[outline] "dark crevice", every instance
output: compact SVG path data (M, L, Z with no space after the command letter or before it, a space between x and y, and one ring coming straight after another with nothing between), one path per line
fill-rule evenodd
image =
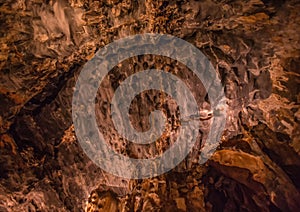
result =
M46 105L51 103L56 98L58 94L65 85L68 79L75 76L74 75L82 66L82 64L73 64L68 72L64 72L58 77L49 82L48 85L43 89L44 90L35 96L25 104L23 108L20 112L20 116L25 114L29 114L34 116L40 113L41 109ZM46 93L46 97L42 96ZM31 106L35 108L32 110ZM39 101L42 99L44 101Z

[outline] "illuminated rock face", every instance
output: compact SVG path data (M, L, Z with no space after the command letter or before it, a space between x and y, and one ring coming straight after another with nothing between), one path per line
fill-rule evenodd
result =
M200 211L267 210L298 211L300 195L300 126L299 66L300 62L300 20L299 16L300 6L298 1L269 1L251 0L245 4L238 1L107 1L38 1L23 1L1 2L1 6L0 101L0 168L0 211L83 211L88 201L88 209L136 211ZM137 181L117 178L104 172L90 161L81 149L75 136L71 115L71 105L74 83L82 67L98 49L118 38L136 34L149 33L166 33L184 39L197 47L209 58L219 74L224 85L229 108L226 128L220 147L203 167L192 161L197 157L198 145L188 159L170 172L159 177ZM210 107L205 90L195 82L185 67L169 59L150 56L130 58L114 69L104 85L105 89L99 91L97 102L97 112L102 131L106 133L113 148L124 155L138 157L142 154L138 147L121 142L118 137L113 137L114 131L109 120L105 120L109 100L117 86L132 70L137 71L154 67L168 71L181 70L181 78L190 85L200 105ZM133 101L131 114L133 122L139 130L146 130L148 126L144 121L147 116L138 112L140 108L150 105L147 110L158 108L174 117L170 122L170 131L177 129L176 110L172 109L172 99L166 96L163 105L153 100L158 94L149 92L142 94ZM168 146L162 137L153 149L162 153ZM150 157L149 149L141 152Z

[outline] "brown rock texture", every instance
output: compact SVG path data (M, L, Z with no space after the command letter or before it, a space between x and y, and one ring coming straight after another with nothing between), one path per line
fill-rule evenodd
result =
M48 1L34 0L0 0L0 140L0 211L300 211L300 205L300 65L300 2L296 0L251 0L247 1L229 0L174 1L154 0L108 0L98 1L76 0L52 0ZM205 165L198 165L199 151L210 123L209 119L201 121L201 132L197 144L189 156L170 172L151 179L135 180L122 179L105 172L95 165L85 154L78 143L72 123L72 97L76 80L83 66L98 50L114 40L141 33L156 33L169 34L186 40L202 51L211 61L223 83L228 105L227 121L220 146ZM198 103L204 109L211 108L205 89L182 64L169 58L150 55L143 55L123 61L111 71L100 88L96 100L96 112L100 129L116 152L132 157L151 157L161 153L173 143L169 133L162 137L156 143L145 148L125 142L116 132L109 117L109 104L114 92L120 83L130 74L150 68L156 68L176 74L190 87ZM167 95L151 91L143 92L133 100L130 114L136 129L148 130L147 116L152 109L159 109L168 115L168 132L176 133L179 121L176 103Z

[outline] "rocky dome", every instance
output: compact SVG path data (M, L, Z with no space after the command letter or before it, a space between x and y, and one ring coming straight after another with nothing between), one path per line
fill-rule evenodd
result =
M246 2L235 0L172 1L156 0L108 0L98 1L76 0L52 0L48 1L34 0L0 1L0 46L0 107L0 211L300 211L300 84L300 2L296 0L250 0ZM76 136L72 119L72 98L77 77L85 64L104 46L118 39L142 33L168 34L182 39L196 46L211 62L222 82L228 108L226 125L219 146L211 158L202 166L197 161L210 118L201 119L201 130L197 143L188 157L172 170L162 175L148 179L132 180L114 176L95 165L83 151ZM198 104L209 111L210 102L203 86L184 65L173 59L154 55L143 55L130 58L121 62L111 70L98 90L95 107L99 128L116 152L134 158L155 156L154 152L161 154L173 143L169 136L161 136L154 145L143 148L125 141L118 135L109 116L109 104L116 89L130 74L151 68L155 68L177 74L192 90ZM143 131L149 128L147 120L150 110L159 109L166 114L169 121L167 127L168 133L176 133L180 124L176 103L169 95L149 90L138 95L132 102L130 110L131 120L136 129Z

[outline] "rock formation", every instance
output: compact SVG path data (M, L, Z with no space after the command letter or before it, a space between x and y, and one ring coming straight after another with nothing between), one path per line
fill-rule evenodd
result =
M300 211L300 96L299 91L300 71L300 2L296 0L250 0L246 2L235 0L168 1L164 0L108 0L98 1L76 0L52 0L48 1L34 0L0 1L0 46L0 106L0 211L192 211ZM141 33L156 33L169 34L184 39L197 47L208 57L218 73L223 83L228 105L227 121L220 146L206 164L200 166L197 161L204 133L200 137L198 143L187 159L170 172L151 179L135 180L122 179L105 172L95 165L85 154L78 143L72 122L72 98L75 82L84 64L92 58L98 50L114 40ZM129 74L150 68L156 68L176 73L186 82L197 97L197 102L204 108L210 107L204 87L197 87L197 82L187 68L172 59L151 55L144 55L123 61L111 71L99 91L96 100L96 111L100 128L116 152L132 157L149 156L152 148L161 154L170 144L168 136L160 138L155 145L143 151L137 146L124 141L118 136L109 119L109 103L116 88ZM169 132L176 132L178 123L177 111L171 98L164 94L148 91L136 97L132 103L131 117L137 129L146 131L149 126L146 120L150 110L159 109L169 115L170 121L168 127ZM209 120L203 120L203 128L209 124ZM147 106L145 111L139 109Z

